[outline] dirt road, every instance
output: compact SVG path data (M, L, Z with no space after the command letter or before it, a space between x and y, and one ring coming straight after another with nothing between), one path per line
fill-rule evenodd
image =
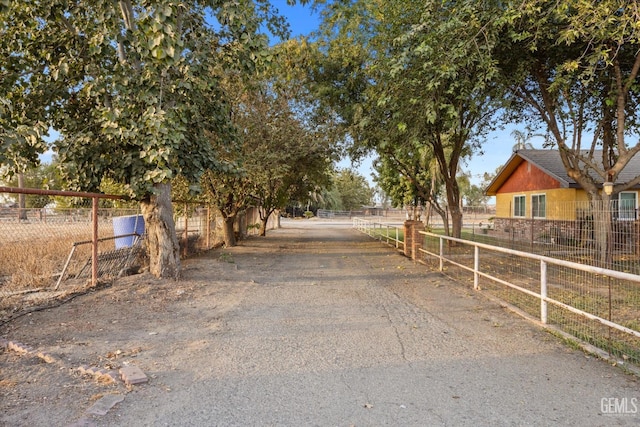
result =
M186 262L183 281L158 281L145 276L135 276L52 309L31 314L2 327L1 337L34 348L27 356L8 350L0 351L0 424L14 426L88 425L105 426L302 426L405 426L640 425L640 391L637 378L562 344L558 339L486 300L483 296L425 269L343 224L318 221L290 221L264 238L251 238L235 248L223 249ZM148 376L148 383L127 387L120 381L113 383L79 372L82 365L115 371L124 366L137 366ZM39 351L51 357L50 364L33 355Z

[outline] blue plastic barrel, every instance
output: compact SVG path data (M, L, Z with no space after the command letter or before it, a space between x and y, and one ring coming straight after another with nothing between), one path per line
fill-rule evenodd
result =
M145 230L144 220L142 215L128 215L130 216L113 217L113 224L114 236L118 236L136 233L141 236ZM115 248L132 247L137 237L138 236L128 236L126 237L120 237L115 239Z

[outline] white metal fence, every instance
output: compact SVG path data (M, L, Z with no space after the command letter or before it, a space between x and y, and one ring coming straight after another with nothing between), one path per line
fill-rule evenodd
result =
M370 218L371 220L386 221L402 221L407 219L411 216L415 215L415 210L411 207L401 208L379 207L364 207L358 210L345 211L317 209L317 217L329 219L334 218ZM489 224L489 220L494 218L496 213L495 206L467 206L463 207L463 212L465 219L465 223L471 227L485 227ZM443 218L433 209L419 208L420 218L424 220L428 226L438 228L444 228ZM445 218L451 218L445 206Z
M613 270L626 271L640 274L640 224L638 220L635 199L631 205L623 199L613 201L606 205L601 201L580 201L546 202L537 206L536 214L525 209L521 217L515 216L513 206L502 205L495 216L472 235L464 238L539 254L585 264L596 265ZM635 198L635 193L628 193Z
M404 230L395 225L389 224L384 224L358 218L353 218L353 227L364 233L369 235L369 236L393 246L397 249L404 249Z
M404 218L405 213L402 209L371 207L364 207L357 210L335 210L317 209L317 217L325 219L342 218L367 217L401 218Z
M640 275L600 268L565 260L462 239L458 239L423 231L424 240L419 253L419 261L468 286L487 292L512 306L522 313L604 351L619 363L629 366L636 370L640 367ZM395 232L387 231L389 226L360 219L356 219L353 227L379 239L381 235Z

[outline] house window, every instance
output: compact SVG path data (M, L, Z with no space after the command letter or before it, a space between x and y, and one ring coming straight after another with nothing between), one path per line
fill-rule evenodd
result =
M514 209L513 216L516 217L525 217L526 213L525 207L525 201L526 199L524 195L520 196L514 196Z
M546 218L546 194L541 194L539 195L532 195L531 202L532 200L532 218Z
M636 220L637 200L636 192L620 192L618 200L618 219L623 220Z

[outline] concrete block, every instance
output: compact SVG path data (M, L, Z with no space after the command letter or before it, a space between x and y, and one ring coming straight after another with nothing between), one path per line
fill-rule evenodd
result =
M146 383L148 380L147 376L143 373L141 369L135 366L130 365L122 367L119 371L123 381L128 385L133 385L137 384Z

